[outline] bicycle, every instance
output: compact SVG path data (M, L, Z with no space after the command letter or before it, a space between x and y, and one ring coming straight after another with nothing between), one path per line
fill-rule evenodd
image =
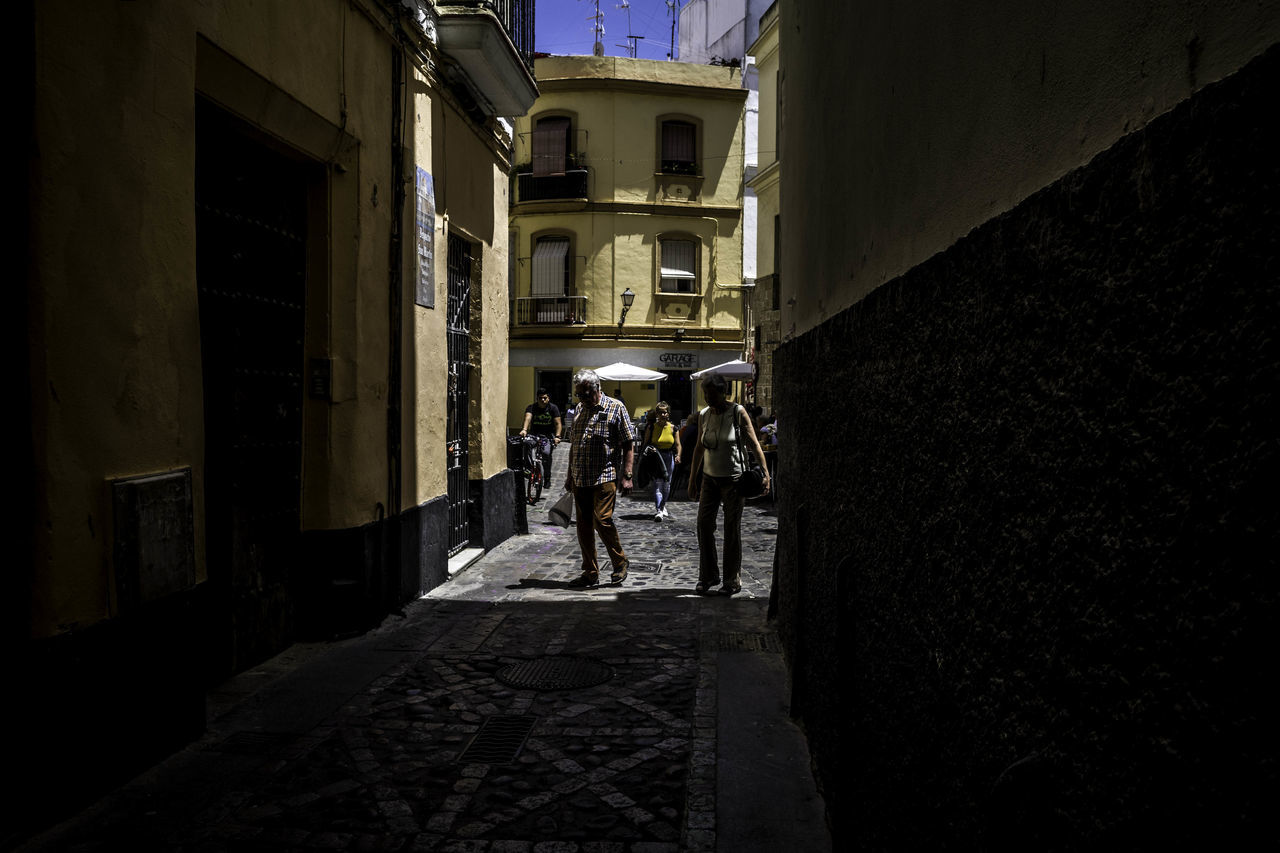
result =
M550 472L544 472L542 460L550 442L545 436L526 435L526 436L511 436L508 444L522 446L520 457L527 502L531 505L535 504L540 498L546 479Z

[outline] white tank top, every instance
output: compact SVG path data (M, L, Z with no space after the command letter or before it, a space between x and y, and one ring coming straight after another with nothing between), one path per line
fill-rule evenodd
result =
M735 477L741 474L743 470L740 460L737 438L737 404L730 404L723 413L717 413L708 406L699 413L704 451L703 462L703 471L710 476L725 477Z

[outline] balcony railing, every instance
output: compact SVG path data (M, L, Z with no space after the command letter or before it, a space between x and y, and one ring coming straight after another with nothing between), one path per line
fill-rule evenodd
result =
M567 170L564 175L534 176L531 171L517 173L517 190L519 202L568 199L587 199L588 173L586 169Z
M522 326L565 326L586 323L587 296L565 296L563 297L521 297L513 300L512 318L515 325Z
M436 5L478 8L488 10L498 18L527 68L532 72L533 66L535 9L535 0L443 0Z

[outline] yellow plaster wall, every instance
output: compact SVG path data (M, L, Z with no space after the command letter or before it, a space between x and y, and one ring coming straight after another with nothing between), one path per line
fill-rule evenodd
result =
M488 198L492 204L490 217L494 225L484 249L481 292L480 362L478 371L473 367L471 390L473 413L477 399L480 403L479 420L479 447L472 450L479 450L479 469L475 456L471 460L473 476L486 479L506 469L506 402L509 398L508 379L508 351L509 305L507 297L507 281L508 275L506 214L509 207L507 173L510 164L491 162L488 169Z
M304 452L303 527L355 527L373 520L386 496L386 441L388 290L391 42L353 3L307 0L213 0L203 3L97 3L35 6L37 159L33 159L31 349L36 466L39 471L32 608L33 635L46 636L112 616L107 481L112 478L189 467L193 470L198 576L204 578L203 396L195 267L194 170L198 46L203 38L265 78L289 103L224 103L289 144L300 113L310 113L356 140L342 171L329 170L328 281L308 282L308 300L325 299L318 340L308 328L307 354L333 358L333 403L306 400L305 422L321 424L319 440L308 430ZM482 417L477 475L489 476L504 466L507 163L459 117L411 100L415 156L450 175L447 201L436 205L482 242L480 252ZM413 308L411 245L406 248L405 379L406 428L406 447L436 445L441 452L406 455L406 500L417 502L443 493L444 246L437 231L437 309ZM440 124L451 129L442 149L432 140Z
M37 193L32 212L33 260L39 276L32 290L30 325L36 467L45 471L38 498L32 619L37 636L96 621L110 613L104 549L111 524L105 482L110 477L193 466L199 490L203 430L199 350L188 343L200 339L195 289L193 163L194 34L182 10L167 8L155 17L141 16L131 4L88 4L71 17L39 4L35 6L37 104L35 122L43 142L32 168ZM132 75L172 84L119 89L118 80ZM188 51L164 37L174 30L188 33ZM78 181L57 180L63 174L78 174Z
M406 505L420 504L447 491L445 460L446 426L443 383L447 370L446 310L448 297L447 274L447 245L440 202L442 175L437 175L432 141L439 105L422 74L415 70L413 104L413 154L407 166L406 180L416 181L416 169L420 167L432 175L435 188L435 214L433 224L433 250L434 308L421 307L415 304L416 281L408 281L406 289L406 305L412 305L413 330L412 373L405 376L406 388L411 390L412 407L406 418L412 425L406 429L406 447L412 445L413 453L405 456L413 471L413 477L404 483ZM406 268L414 280L417 275L415 200L406 221Z
M920 263L1185 100L1193 91L1228 75L1280 39L1280 4L1209 0L1193 3L1170 0L1101 4L1087 0L1004 0L983 4L851 4L798 0L782 6L781 48L785 57L784 159L785 185L784 287L798 302L783 312L784 330L799 334L854 303L875 288ZM819 252L786 251L803 245L823 247Z
M572 117L578 153L586 153L589 201L518 202L510 220L520 261L516 268L515 297L529 297L532 287L533 238L547 232L573 234L574 294L587 296L586 327L518 329L511 346L519 351L571 349L584 353L572 369L598 367L628 350L668 350L677 326L705 333L714 328L716 340L731 340L742 331L742 184L745 92L736 69L622 58L550 57L537 60L535 71L541 94L527 116L516 119L516 162L524 167L531 163L531 127L541 114L566 114ZM700 121L701 191L694 201L658 200L659 117L692 116ZM660 270L659 237L685 235L697 241L701 302L695 319L680 324L659 318L655 298ZM509 422L517 426L533 392L533 368L513 367L509 372L514 393L508 404ZM657 391L636 383L605 382L606 394L621 386L632 415L638 415L657 402ZM620 335L612 334L620 318L622 293L629 288L636 295ZM592 350L601 350L600 359L589 357ZM683 349L699 348L700 344L685 343Z
M536 369L532 367L511 367L509 371L509 389L507 413L507 425L509 429L518 430L523 424L524 413L527 406L535 402L536 387L535 383Z
M689 116L701 121L699 137L703 180L699 204L728 206L741 205L742 158L745 135L743 111L746 95L737 69L613 57L574 57L544 57L535 62L535 75L543 90L528 116L517 118L516 162L531 163L531 128L540 114L556 112L574 114L576 145L592 171L592 200L597 202L652 203L658 201L654 172L658 170L659 117Z

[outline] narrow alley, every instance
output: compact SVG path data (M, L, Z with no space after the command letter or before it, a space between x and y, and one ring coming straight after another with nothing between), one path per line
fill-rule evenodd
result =
M565 586L579 571L575 533L547 522L548 498L529 510L530 535L513 537L365 636L327 644L302 644L212 692L206 736L20 850L355 850L490 851L494 853L826 850L830 844L802 733L789 719L786 673L776 636L766 619L777 520L767 501L744 511L743 593L733 598L695 595L697 552L693 503L674 502L670 522L654 523L646 494L623 500L617 518L633 564L626 584L581 591Z

